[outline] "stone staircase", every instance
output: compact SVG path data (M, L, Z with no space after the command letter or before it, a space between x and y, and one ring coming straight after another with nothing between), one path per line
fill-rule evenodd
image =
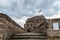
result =
M47 40L47 36L43 33L18 33L20 34L15 34L11 36L9 40Z

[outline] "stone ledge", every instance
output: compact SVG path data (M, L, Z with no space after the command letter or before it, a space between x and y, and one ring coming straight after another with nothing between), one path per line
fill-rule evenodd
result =
M29 35L33 35L37 36L40 35L44 35L44 33L32 33L28 32L30 33L20 33L12 35L15 36L21 35L19 36L23 35L27 35L25 36Z

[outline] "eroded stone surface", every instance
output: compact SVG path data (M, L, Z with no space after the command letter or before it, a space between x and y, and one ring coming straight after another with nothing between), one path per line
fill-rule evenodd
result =
M53 23L56 23L57 22L59 26L59 29L60 27L60 18L52 19L46 19L43 15L37 16L31 18L27 18L29 19L27 20L25 25L23 29L21 26L20 26L15 22L8 16L5 14L0 13L0 40L60 40L60 29L59 30L53 30Z

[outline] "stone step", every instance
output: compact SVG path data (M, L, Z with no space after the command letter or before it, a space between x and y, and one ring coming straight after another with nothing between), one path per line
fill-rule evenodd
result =
M10 40L44 40L48 38L43 34L41 33L17 33L19 34L15 34L11 36Z
M27 38L36 39L46 39L46 36L12 36L11 39L29 39Z
M8 39L11 40L49 40L47 39Z
M46 36L46 34L42 33L19 33L17 34L12 35L15 36L21 35L19 36L24 35L33 35L37 36L35 35L40 36Z

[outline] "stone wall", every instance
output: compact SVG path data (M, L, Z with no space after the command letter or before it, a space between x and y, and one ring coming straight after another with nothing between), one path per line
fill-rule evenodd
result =
M26 30L26 31L37 32L41 32L46 31L47 25L47 21L45 20L47 20L42 14L41 16L37 16L30 18L28 18L28 20L26 22L25 26L24 26Z
M25 27L24 25L25 28L23 29L25 29L27 33L33 33L31 34L35 33L39 33L40 35L36 36L37 39L36 39L33 37L37 34L33 35L29 35L32 36L30 39L27 40L46 40L47 40L47 33L46 35L47 29L47 19L42 15L39 16L36 16L28 19L26 22ZM42 37L42 39L41 39L41 35ZM43 38L46 37L45 39ZM28 35L27 39L28 37L29 37ZM44 35L42 35L42 34L43 34ZM33 38L35 39L32 39ZM40 38L40 39L39 39L39 38Z
M37 16L30 18L27 20L25 25L23 29L20 25L18 25L16 22L13 21L9 16L7 16L6 14L2 14L2 13L0 13L0 40L8 40L9 39L10 40L10 37L14 37L14 38L17 37L17 38L21 38L22 37L22 38L26 38L27 37L28 39L26 39L26 40L43 40L43 39L38 39L38 38L40 38L40 37L42 34L41 33L43 33L44 36L47 37L46 40L48 39L48 40L60 40L60 18L56 18L56 19L46 19L42 14L41 16ZM55 30L53 29L53 23L58 23L59 26L59 30ZM37 37L36 37L37 39L32 39L32 38L36 38L34 36L38 35ZM14 39L14 40L18 40L18 39ZM19 35L17 35L18 33ZM34 35L35 33L36 35ZM13 40L12 38L11 40ZM21 40L21 39L19 39L19 40ZM14 36L11 36L14 35ZM22 39L25 40L25 39ZM39 33L39 35L38 34ZM29 35L31 35L29 36ZM32 36L30 37L30 36ZM39 37L37 38L37 37ZM37 34L36 33L37 33ZM27 36L26 35L27 35ZM23 36L23 37L22 36ZM25 37L26 36L26 37ZM27 36L28 36L28 37ZM29 38L28 37L29 37Z
M55 18L57 19L48 19L48 26L47 33L49 38L47 39L51 40L54 39L55 40L59 40L60 38L60 18ZM59 30L58 28L58 30L54 30L53 27L53 23L58 23Z
M7 40L11 37L10 36L16 33L26 32L25 31L21 26L20 26L16 23L9 17L7 15L3 14L0 13L0 39L3 40Z
M36 32L38 31L39 32L39 31L42 31L43 32L41 29L44 28L47 25L47 28L45 30L47 29L46 33L47 33L47 36L48 36L48 40L53 40L54 39L54 40L59 40L60 39L60 18L55 18L55 19L47 19L48 20L44 19L44 17L43 16L35 16L35 17L30 18L26 21L25 28L26 29L26 32L30 28L31 30L29 30L33 32L33 30ZM55 30L53 29L53 23L58 23L58 26L59 26L59 30ZM42 28L41 28L41 26L40 26L41 23L43 24ZM44 22L44 24L42 22L46 20L46 22ZM35 27L36 27L36 29L34 30ZM40 19L42 18L43 20ZM40 29L39 26L40 26ZM46 22L48 22L46 23ZM45 25L45 24L47 24ZM37 29L37 31L36 30ZM38 27L38 28L37 28ZM33 30L32 30L33 29Z

